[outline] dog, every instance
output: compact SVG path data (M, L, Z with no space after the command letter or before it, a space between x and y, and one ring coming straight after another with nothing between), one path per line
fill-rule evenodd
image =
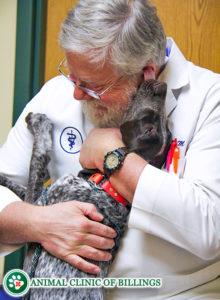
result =
M29 274L34 272L34 277L41 278L65 278L67 281L72 278L104 278L108 276L109 269L117 253L121 240L126 228L127 218L131 207L129 203L121 204L99 187L97 187L92 181L90 176L94 176L94 170L84 170L80 172L80 176L76 177L71 174L63 176L57 180L50 186L45 194L44 199L47 205L69 201L73 199L94 204L98 210L104 217L102 223L113 228L117 233L115 240L115 246L109 250L113 258L109 261L99 261L87 260L99 266L101 271L99 275L93 275L85 273L75 268L69 264L51 255L44 249L34 243L29 244L26 258L24 264L24 270ZM156 167L161 168L166 158L171 142L171 134L168 128L167 120L165 116L165 100L167 87L165 83L161 83L154 80L150 80L143 83L132 97L130 102L124 114L120 128L123 141L130 152L135 152ZM46 115L29 113L26 118L27 126L34 138L32 157L30 163L29 179L27 189L17 185L12 182L4 176L0 176L0 184L8 187L27 202L37 205L43 205L41 193L43 188L43 184L48 175L47 170L47 166L49 162L53 151L52 142L52 124ZM29 298L34 300L43 299L50 299L105 300L105 290L102 286L101 288L36 288L30 289ZM41 251L33 272L33 258L36 253L36 248ZM102 177L101 182L106 182L106 177Z

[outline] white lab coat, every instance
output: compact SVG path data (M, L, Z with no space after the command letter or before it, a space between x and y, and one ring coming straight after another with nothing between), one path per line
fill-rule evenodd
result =
M178 175L147 165L142 173L137 186L128 223L128 227L119 252L112 266L109 277L144 278L162 278L163 284L162 288L157 289L143 288L122 288L108 289L108 299L114 300L145 299L220 299L220 264L220 167L219 163L220 153L220 75L196 66L186 60L172 39L168 39L168 47L171 51L167 65L158 80L167 82L168 88L166 103L166 111L173 138L177 138L180 145L180 155ZM24 119L29 111L46 113L54 124L53 139L55 152L49 168L52 181L66 173L77 174L81 167L78 160L81 145L92 126L83 115L80 102L73 99L73 88L70 82L60 75L47 83L27 106L15 126L11 131L6 142L0 150L0 171L6 174L23 185L27 184L29 162L32 146L32 137L26 127ZM18 201L18 197L4 187L0 187L1 201L0 208L2 209L12 201ZM12 246L0 245L3 255L11 251Z

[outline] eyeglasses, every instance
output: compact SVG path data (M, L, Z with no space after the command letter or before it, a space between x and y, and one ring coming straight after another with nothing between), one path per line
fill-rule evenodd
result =
M74 87L78 86L78 87L90 96L98 100L100 100L101 96L111 89L123 76L120 77L109 86L101 92L99 93L93 90L87 88L83 85L77 85L76 81L71 78L70 75L66 75L61 69L61 68L63 65L64 61L66 61L66 60L65 56L58 66L58 70L60 74L67 78L72 83Z

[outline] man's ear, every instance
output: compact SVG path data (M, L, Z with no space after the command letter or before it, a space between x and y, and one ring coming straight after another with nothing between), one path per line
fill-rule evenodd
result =
M156 77L156 67L154 63L152 62L148 62L144 68L143 67L144 77L144 81L146 81L150 79L154 79L155 81Z

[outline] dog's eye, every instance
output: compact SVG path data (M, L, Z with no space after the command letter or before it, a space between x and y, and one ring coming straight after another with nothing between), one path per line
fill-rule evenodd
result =
M153 129L154 128L150 128L146 129L144 133L147 135L151 134L151 133Z

